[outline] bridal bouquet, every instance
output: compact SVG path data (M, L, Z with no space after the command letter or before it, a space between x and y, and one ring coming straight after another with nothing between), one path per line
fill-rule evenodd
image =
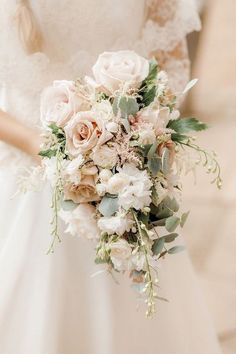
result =
M147 303L147 316L152 315L155 311L155 303L158 298L158 267L161 257L181 251L182 247L175 244L177 226L183 227L188 215L179 211L182 172L187 172L202 162L209 172L214 174L214 182L221 186L220 168L214 156L199 147L190 133L207 129L205 124L194 118L181 118L175 104L181 94L175 94L170 90L166 73L160 70L155 60L149 61L131 51L120 51L101 54L93 68L93 77L88 77L75 81L57 81L43 92L41 107L44 141L41 153L45 177L52 185L52 206L54 214L52 222L52 242L49 252L53 250L56 241L61 239L58 229L58 220L63 219L67 226L66 231L73 235L88 238L96 243L96 264L106 264L110 272L128 272L132 283L137 287ZM192 80L182 94L186 93L194 84L196 80ZM190 150L195 152L194 156L190 154Z

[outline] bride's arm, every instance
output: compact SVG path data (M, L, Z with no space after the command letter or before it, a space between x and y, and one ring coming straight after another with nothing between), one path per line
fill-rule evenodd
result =
M35 160L40 161L40 158L38 154L40 149L40 135L38 131L31 129L25 125L16 120L7 113L1 110L0 111L0 140L1 140L21 150L29 155L35 159Z

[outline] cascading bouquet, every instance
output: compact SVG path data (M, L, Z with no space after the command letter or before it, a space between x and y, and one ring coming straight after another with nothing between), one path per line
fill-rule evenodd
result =
M52 185L52 206L54 214L52 222L52 242L49 252L53 251L55 242L60 239L58 228L58 219L63 219L67 226L66 232L94 240L96 244L96 263L108 265L108 271L128 272L133 284L139 288L147 304L147 317L155 312L158 276L157 270L160 259L167 255L180 251L183 246L177 246L174 242L178 235L176 229L183 226L189 213L179 214L179 204L181 189L181 175L201 163L214 175L214 182L221 187L220 167L214 156L199 147L190 133L207 129L206 125L194 118L180 118L180 114L176 107L180 94L175 95L170 90L166 73L160 70L155 60L149 61L131 51L107 52L101 54L93 68L94 78L88 77L75 81L55 81L52 86L45 90L42 97L41 112L44 141L41 153L45 177ZM182 94L186 93L194 84L196 80L192 80ZM195 152L193 157L190 150Z

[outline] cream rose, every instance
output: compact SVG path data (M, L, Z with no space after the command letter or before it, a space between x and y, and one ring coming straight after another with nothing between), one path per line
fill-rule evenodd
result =
M43 124L54 123L63 128L65 125L73 115L75 112L82 111L90 109L88 103L76 95L76 90L75 85L73 81L54 81L53 85L44 90L41 99L41 120Z
M69 122L66 126L65 129L67 143L67 149L70 154L75 157L92 149L96 146L102 145L107 141L113 137L113 135L105 129L105 125L103 120L97 116L95 112L87 111L77 113Z
M79 183L75 184L76 183L67 183L65 186L65 200L71 200L76 203L86 203L94 201L98 201L100 198L98 194L97 195L96 183L98 178L97 169L94 165L93 167L83 167L81 170L81 175Z
M127 51L109 52L105 52L99 56L98 60L93 67L93 73L97 84L104 87L112 93L119 89L122 83L132 82L132 86L139 86L142 81L148 76L149 70L149 62L144 58L140 56L133 51Z

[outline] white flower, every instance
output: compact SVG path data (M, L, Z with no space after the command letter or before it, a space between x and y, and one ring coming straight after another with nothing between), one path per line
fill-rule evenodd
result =
M102 146L95 148L90 156L93 160L94 164L100 167L110 169L114 167L117 163L118 157L118 155L115 148L114 147L110 147L106 145L102 145Z
M99 174L99 179L100 177L101 182L107 182L113 175L111 171L107 169L102 169Z
M145 255L143 253L137 252L134 255L133 253L130 259L130 266L129 264L130 270L132 270L134 269L138 271L145 270L146 262Z
M116 178L122 180L116 185L120 188L117 188L119 205L126 210L133 208L137 210L143 209L145 206L149 206L151 202L151 191L152 183L150 179L146 170L139 170L135 165L131 164L125 164L119 171ZM108 184L108 189L110 183L113 178L112 176Z
M129 82L132 83L132 86L139 86L144 79L148 76L149 70L149 61L132 51L124 50L126 51L110 52L105 52L99 56L98 60L93 67L93 73L97 84L104 87L112 93L116 91L120 88L122 84Z
M76 90L74 82L70 81L63 80L61 81L54 81L53 85L45 89L42 95L41 100L41 120L44 125L50 123L55 123L59 126L64 127L74 113L85 110L89 109L88 103L82 99L76 94Z
M121 236L126 232L127 232L131 230L134 223L133 219L128 215L127 215L120 213L115 216L107 217L101 217L98 221L98 226L100 230L109 234L109 235L116 234L120 236Z
M100 233L98 227L97 228L96 213L95 215L96 209L92 205L86 204L81 204L72 211L66 211L62 210L60 213L60 216L64 221L67 225L66 233L67 232L74 236L79 236L84 237L90 239L94 239L99 238Z
M110 247L111 253L110 251L110 256L115 269L119 271L124 271L128 269L129 261L131 254L132 250L131 247L127 241L123 239L118 240L118 241L111 244Z
M128 176L124 174L118 173L111 177L107 184L107 192L111 194L117 194L121 192L125 187L125 186L129 184L129 176Z

